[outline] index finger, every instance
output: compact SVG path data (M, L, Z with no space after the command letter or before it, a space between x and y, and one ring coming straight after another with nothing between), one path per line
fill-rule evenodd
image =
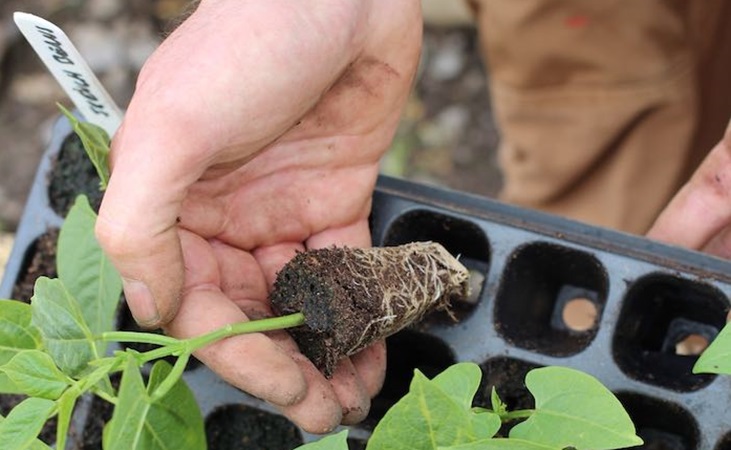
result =
M651 238L694 249L701 249L716 235L731 223L731 123L722 140L716 145L693 175L686 185L679 191L660 215L646 235Z

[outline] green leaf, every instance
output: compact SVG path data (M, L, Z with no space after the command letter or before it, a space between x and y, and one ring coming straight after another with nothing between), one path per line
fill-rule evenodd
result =
M368 443L368 450L382 450L400 448L436 449L440 446L450 446L472 442L492 437L500 427L500 417L490 412L475 413L471 409L471 401L479 386L481 370L475 365L468 362L454 365L430 381L417 370L410 386L410 392L392 407L377 426Z
M640 445L644 442L636 435L634 425L621 404L614 395L592 376L577 370L563 367L546 367L532 370L526 376L526 386L536 399L535 412L525 421L514 426L509 434L510 438L522 439L547 446L560 448L573 447L579 450L586 449L598 450L624 448Z
M57 104L59 108L69 121L73 129L80 138L83 146L88 156L95 168L100 178L100 190L106 190L110 176L109 163L110 139L107 133L100 127L88 122L80 122L73 114L60 104Z
M79 390L72 387L71 389L67 389L57 401L58 409L58 415L56 439L56 449L66 449L66 442L71 422L71 418L77 399L81 393Z
M61 229L58 242L57 263L59 276L69 292L77 301L85 321L94 336L113 329L114 319L122 289L121 277L104 254L96 239L94 232L96 216L85 196L79 196L70 210ZM97 344L97 354L104 354L107 345L100 340Z
M709 346L700 356L693 368L693 373L706 373L727 374L731 375L731 322L728 322Z
M507 413L507 406L500 398L494 385L491 392L491 405L492 409L496 414L501 415Z
M439 447L439 450L562 450L562 447L549 446L519 439L512 439L497 438L478 441L473 443L447 447Z
M27 350L19 353L5 365L1 369L14 383L22 392L30 396L54 400L60 397L69 385L67 377L58 369L49 355L39 350Z
M0 300L0 366L6 363L20 351L32 349L37 349L41 347L41 338L38 329L31 324L31 305L22 302L13 300Z
M170 365L163 361L158 361L151 371L149 385L146 389L138 366L134 358L130 357L122 376L117 403L112 419L107 425L103 437L105 450L124 450L135 449L158 450L173 450L184 449L197 450L206 449L206 443L203 419L193 394L181 378L167 394L158 401L152 401L150 395L168 375L171 369Z
M31 324L31 305L19 301L2 299L0 303L0 366L5 364L21 351L41 348L41 338L38 329ZM21 393L20 389L4 373L0 373L0 393Z
M348 432L346 429L336 434L324 437L315 442L309 443L298 447L294 450L348 450L347 440Z
M151 446L143 448L178 449L203 449L207 448L203 418L195 397L182 378L179 378L172 388L159 400L153 403L147 419L147 439ZM147 392L150 397L165 379L170 375L172 368L170 364L162 360L156 362L152 368Z
M47 419L49 418L55 407L55 402L50 400L30 397L18 404L0 424L0 438L3 448L17 450L49 448L43 445L36 439Z
M85 369L89 361L97 357L95 343L78 304L68 291L60 279L50 279L46 277L40 277L36 282L33 296L31 300L32 316L32 322L40 331L44 345L58 367L65 373L71 376L77 375Z

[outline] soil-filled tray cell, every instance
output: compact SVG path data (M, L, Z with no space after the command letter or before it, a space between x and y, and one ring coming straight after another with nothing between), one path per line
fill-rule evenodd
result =
M694 450L698 448L699 442L699 431L697 423L691 414L679 405L666 401L635 393L620 393L616 395L627 411L636 427L637 433L644 441L643 449L682 450Z
M728 433L722 437L714 449L715 450L731 450L731 433Z
M205 425L208 444L208 448L218 450L290 450L304 443L303 438L298 428L292 423L282 416L239 404L233 404L219 407L206 417Z
M499 397L509 410L529 409L534 407L534 399L526 387L524 381L526 374L531 370L542 366L530 362L514 358L504 357L496 357L485 362L481 367L483 375L479 389L474 402L479 406L491 408L490 396L493 388L497 390Z
M427 210L412 210L395 219L388 229L385 235L383 246L395 246L417 241L432 241L440 243L466 267L470 270L472 275L471 294L466 301L453 304L449 316L442 312L433 313L434 317L428 318L427 323L436 319L442 322L451 323L464 319L471 313L478 304L484 281L489 269L491 252L488 238L478 226L471 222L455 217Z
M48 180L48 197L51 209L61 217L65 217L73 204L77 196L81 194L86 195L93 209L98 210L103 194L100 188L100 179L93 165L87 156L77 135L72 134L66 137L52 165Z
M647 383L683 392L694 391L707 386L716 376L692 374L692 368L701 352L725 324L728 311L728 301L724 294L712 285L659 273L645 276L633 283L626 295L613 340L613 354L618 365L628 376Z
M385 414L387 410L408 392L410 383L415 369L419 369L426 377L432 378L456 362L455 357L449 347L437 337L414 330L406 329L386 339L387 347L387 369L385 381L382 389L378 395L373 399L368 417L364 424L366 428L372 428Z
M14 285L13 284L11 298L29 303L33 293L35 282L40 276L57 277L56 264L56 249L59 233L59 229L51 229L46 232L34 240L27 248Z
M592 254L550 243L536 242L519 247L510 257L502 276L501 286L496 297L495 310L496 329L506 340L519 347L555 356L568 356L578 353L588 346L596 334L602 310L607 298L607 274L599 260Z

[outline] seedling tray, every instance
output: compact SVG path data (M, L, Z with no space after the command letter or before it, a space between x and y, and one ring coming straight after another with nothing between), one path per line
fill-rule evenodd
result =
M396 400L405 394L415 367L431 377L455 362L471 361L479 364L485 374L477 402L486 406L493 385L511 408L532 407L532 399L522 383L525 373L536 366L561 365L583 370L599 378L623 402L645 442L644 448L731 450L731 414L729 408L731 377L691 374L697 356L682 354L689 346L687 338L710 342L726 323L731 292L731 263L702 254L453 191L383 177L378 180L370 221L374 245L394 245L423 240L438 241L472 270L475 293L471 301L454 306L454 318L440 312L388 339L388 369L384 389L374 400L370 416L363 424L349 428L351 449L363 448L375 423ZM202 364L192 364L183 376L195 394L204 415L211 448L291 448L317 438L298 429L265 403L226 384ZM61 225L63 218L49 206L49 173L71 130L65 119L60 119L39 167L16 237L16 241L0 289L0 298L8 298L31 262L39 237ZM76 409L74 431L69 448L95 448L90 436L100 433L104 407L98 411L101 401L85 398ZM565 313L579 303L588 313L578 325ZM131 326L128 311L120 311L120 327ZM251 425L239 432L231 427L235 423ZM275 443L261 444L273 436L285 436ZM242 447L241 440L250 442L252 447Z

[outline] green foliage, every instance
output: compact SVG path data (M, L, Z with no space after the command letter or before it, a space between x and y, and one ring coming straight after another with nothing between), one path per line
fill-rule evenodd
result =
M109 450L144 449L166 450L189 449L206 449L205 436L202 417L192 393L181 379L178 379L172 389L160 399L156 399L153 393L171 372L171 366L163 361L157 362L151 372L149 385L145 387L139 367L133 357L129 357L122 378L116 407L112 419L107 425L104 431L104 448Z
M41 348L41 340L40 333L31 323L31 307L27 304L11 300L0 300L0 367L7 363L18 353L22 351ZM21 392L4 372L0 371L0 392L11 393L17 393Z
M81 122L67 109L58 103L59 110L64 114L71 124L74 131L80 137L83 146L88 156L95 168L100 178L100 189L105 190L108 184L110 178L109 161L109 154L110 150L109 145L110 139L107 133L100 127L88 122Z
M69 380L58 368L51 357L45 352L38 350L27 350L18 353L5 365L1 369L21 391L29 396L53 400L58 399L70 385Z
M572 447L579 449L623 448L641 445L643 440L636 436L633 424L617 398L596 379L585 373L571 369L559 367L546 367L533 370L526 375L526 386L536 399L535 412L524 422L516 425L510 432L510 437L521 439L559 448Z
M729 321L705 351L701 355L693 368L693 373L711 373L731 375L731 323Z
M417 370L410 386L410 392L387 412L374 431L368 445L368 450L381 450L401 448L433 449L466 443L490 437L498 431L501 422L499 416L491 412L476 412L471 409L472 400L479 386L481 371L476 365L463 363L451 367L430 381ZM404 428L408 428L411 432L403 433Z
M122 290L121 279L110 262L104 254L95 237L90 231L94 229L96 215L85 196L78 196L62 227L57 244L58 249L57 262L59 278L74 296L84 320L93 335L112 329L116 310ZM97 342L97 354L103 354L106 347L104 342Z
M94 339L81 311L79 304L60 279L50 279L46 277L40 277L36 282L31 302L33 323L40 331L44 348L63 372L73 376L79 375L86 367L89 361L97 357Z
M469 450L502 449L527 450L560 450L570 447L580 450L618 449L641 445L643 440L636 436L634 426L616 397L594 378L577 370L561 367L549 367L532 370L526 377L526 386L536 399L535 410L508 411L494 390L491 399L494 411L471 407L480 382L481 371L477 365L470 363L460 363L449 368L430 381L417 370L412 381L409 393L390 409L375 429L367 445L367 450ZM302 445L300 450L348 450L343 438L324 442ZM515 420L521 418L527 419L511 428L508 438L496 437L502 422Z
M91 392L115 405L114 416L104 429L103 449L166 450L170 449L205 450L206 446L203 419L192 393L181 377L186 363L195 350L232 335L302 325L302 314L232 325L205 335L185 340L154 334L113 331L113 322L121 291L120 277L103 254L93 234L96 216L85 197L80 196L68 214L61 229L57 251L58 279L41 277L37 280L30 305L13 300L0 300L0 393L22 393L29 397L13 409L6 419L0 416L0 442L5 450L45 450L50 448L36 439L46 421L54 415L58 418L56 448L65 449L74 406L81 395ZM134 341L156 344L161 347L142 354L130 350L106 356L106 344L111 341ZM152 366L147 384L142 379L141 368L144 364L172 355L179 357L174 367L160 360ZM122 381L118 390L113 388L109 376L122 370Z
M52 413L55 407L55 402L45 399L31 397L26 399L14 408L6 418L4 418L0 424L0 441L3 445L3 448L16 450L48 448L40 443L36 439L46 421Z

